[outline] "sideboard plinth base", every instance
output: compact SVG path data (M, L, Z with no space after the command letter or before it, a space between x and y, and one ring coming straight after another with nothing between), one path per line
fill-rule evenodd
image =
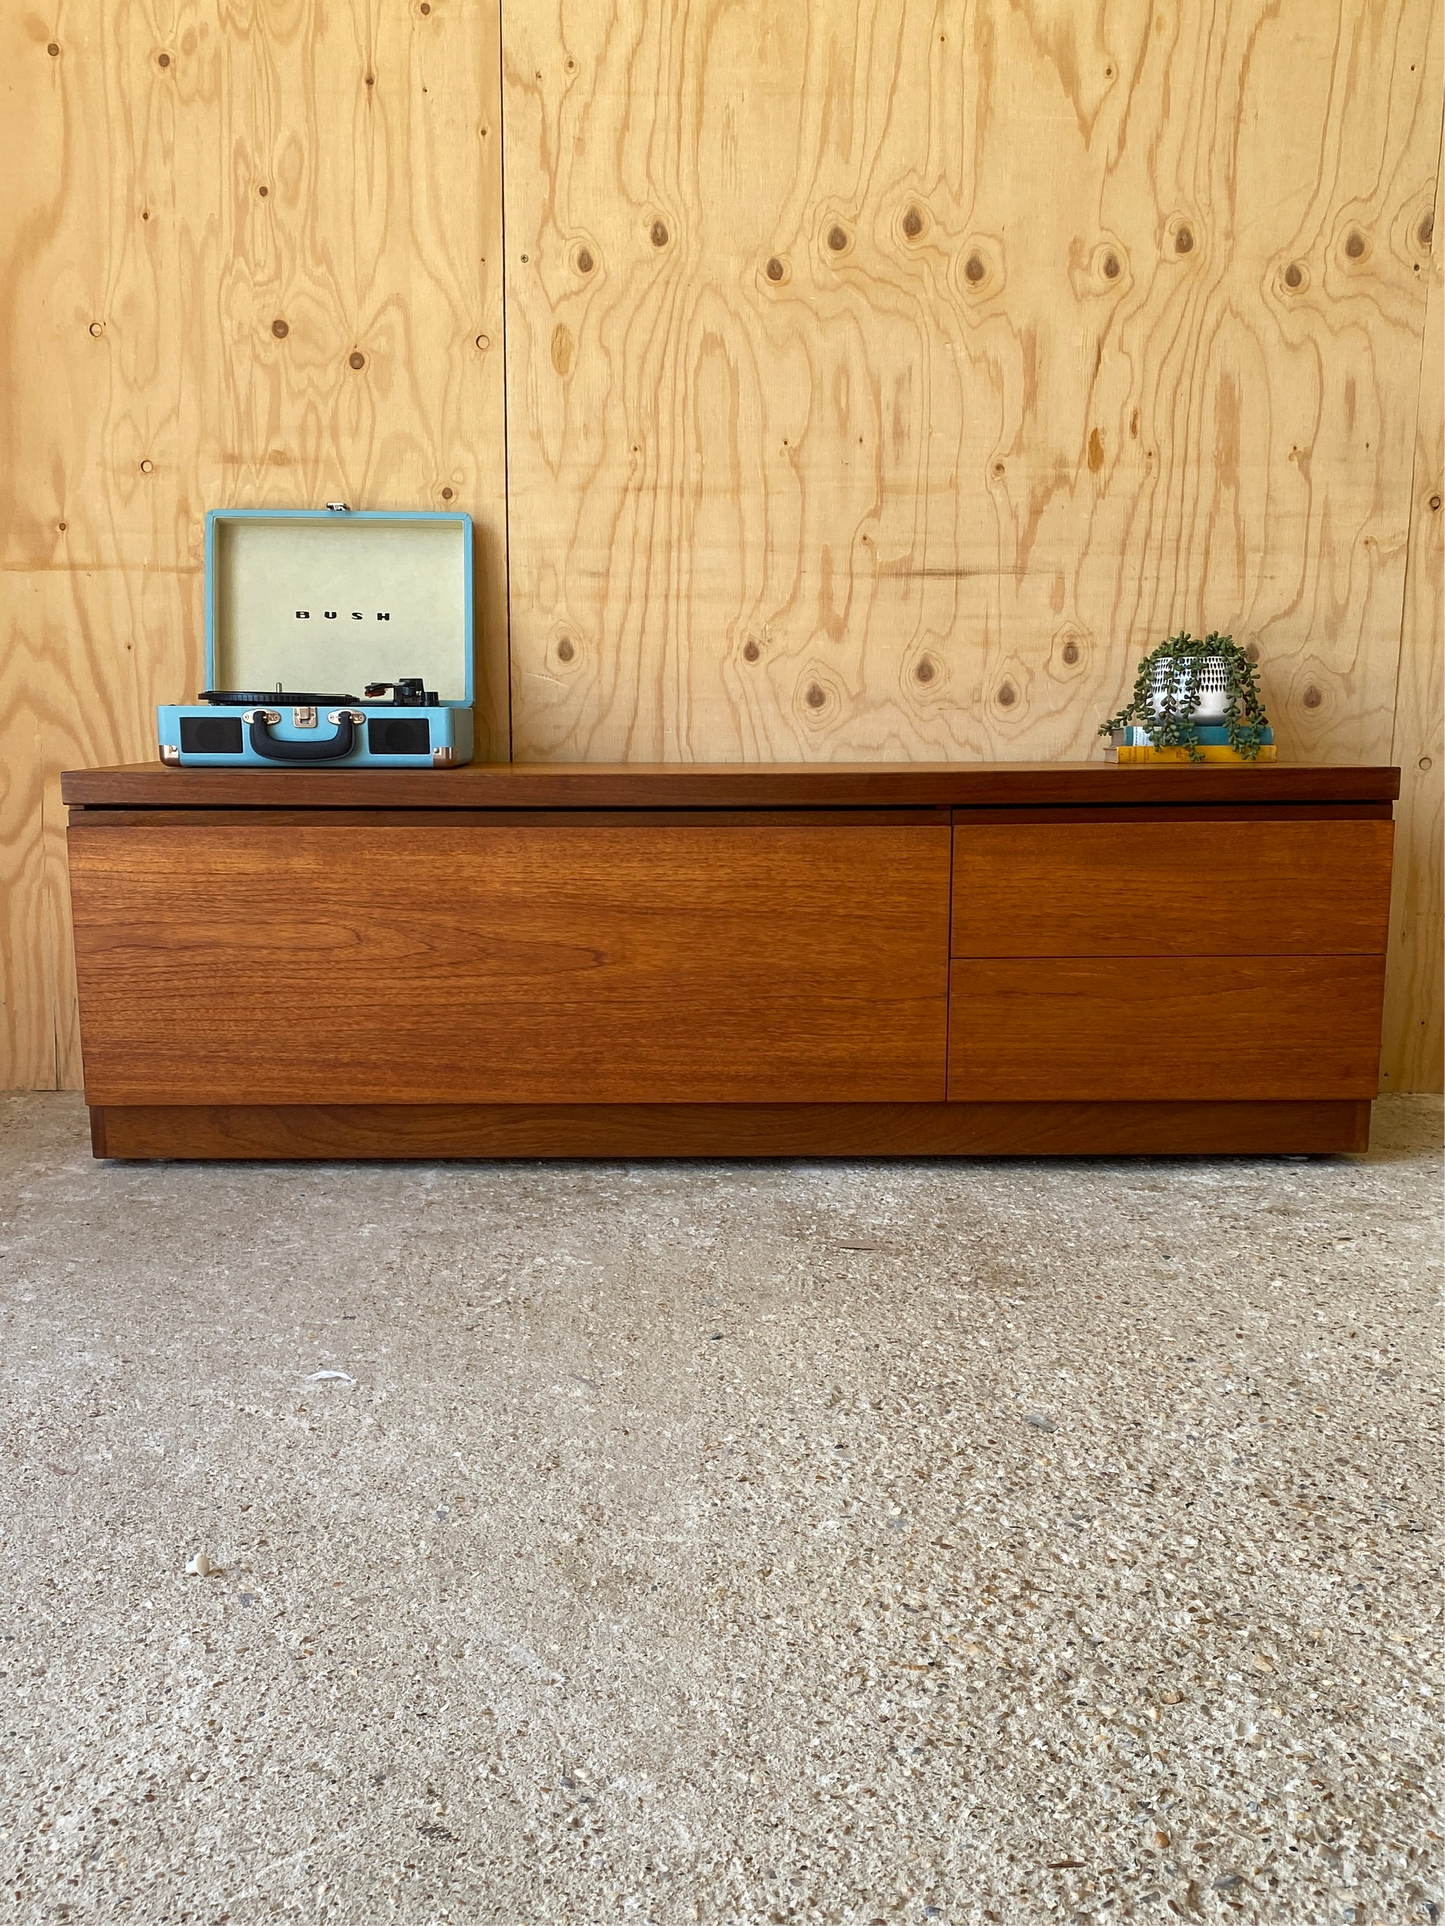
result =
M600 1105L108 1106L91 1108L93 1154L119 1160L311 1160L833 1157L1270 1155L1360 1152L1368 1148L1370 1105L1367 1101L1180 1101L771 1105Z

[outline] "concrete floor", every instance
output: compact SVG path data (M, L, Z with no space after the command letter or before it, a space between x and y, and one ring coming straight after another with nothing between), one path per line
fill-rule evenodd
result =
M1203 1920L1422 1922L1440 1919L1438 1593L1440 1104L1427 1098L1383 1103L1367 1159L1127 1163L160 1167L93 1165L74 1097L0 1098L0 1406L5 1574L0 1603L0 1920L553 1922Z

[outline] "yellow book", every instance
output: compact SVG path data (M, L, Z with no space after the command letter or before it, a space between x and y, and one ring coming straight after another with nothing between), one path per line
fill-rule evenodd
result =
M1186 747L1157 748L1147 745L1107 748L1106 759L1123 764L1167 764L1188 763L1194 759ZM1243 764L1250 760L1262 763L1274 762L1276 758L1276 745L1262 744L1255 759L1246 758L1238 751L1225 745L1203 744L1197 754L1207 763Z

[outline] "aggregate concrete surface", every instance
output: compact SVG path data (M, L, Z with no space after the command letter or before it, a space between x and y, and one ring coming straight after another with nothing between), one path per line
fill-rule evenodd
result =
M1440 1918L1438 1591L1440 1103L1384 1102L1367 1159L1102 1162L217 1166L93 1164L75 1097L0 1099L4 1591L0 1601L0 1918L25 1921L635 1922L1434 1921Z

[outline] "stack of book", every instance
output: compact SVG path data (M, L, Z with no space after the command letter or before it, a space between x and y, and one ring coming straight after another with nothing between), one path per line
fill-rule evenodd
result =
M1181 746L1155 747L1147 730L1135 724L1112 730L1105 759L1123 764L1158 763L1187 763L1194 759L1189 749ZM1208 763L1242 763L1252 760L1230 745L1226 726L1202 723L1196 726L1199 743L1198 756ZM1276 750L1272 729L1266 726L1261 733L1261 745L1255 760L1261 763L1276 761Z

